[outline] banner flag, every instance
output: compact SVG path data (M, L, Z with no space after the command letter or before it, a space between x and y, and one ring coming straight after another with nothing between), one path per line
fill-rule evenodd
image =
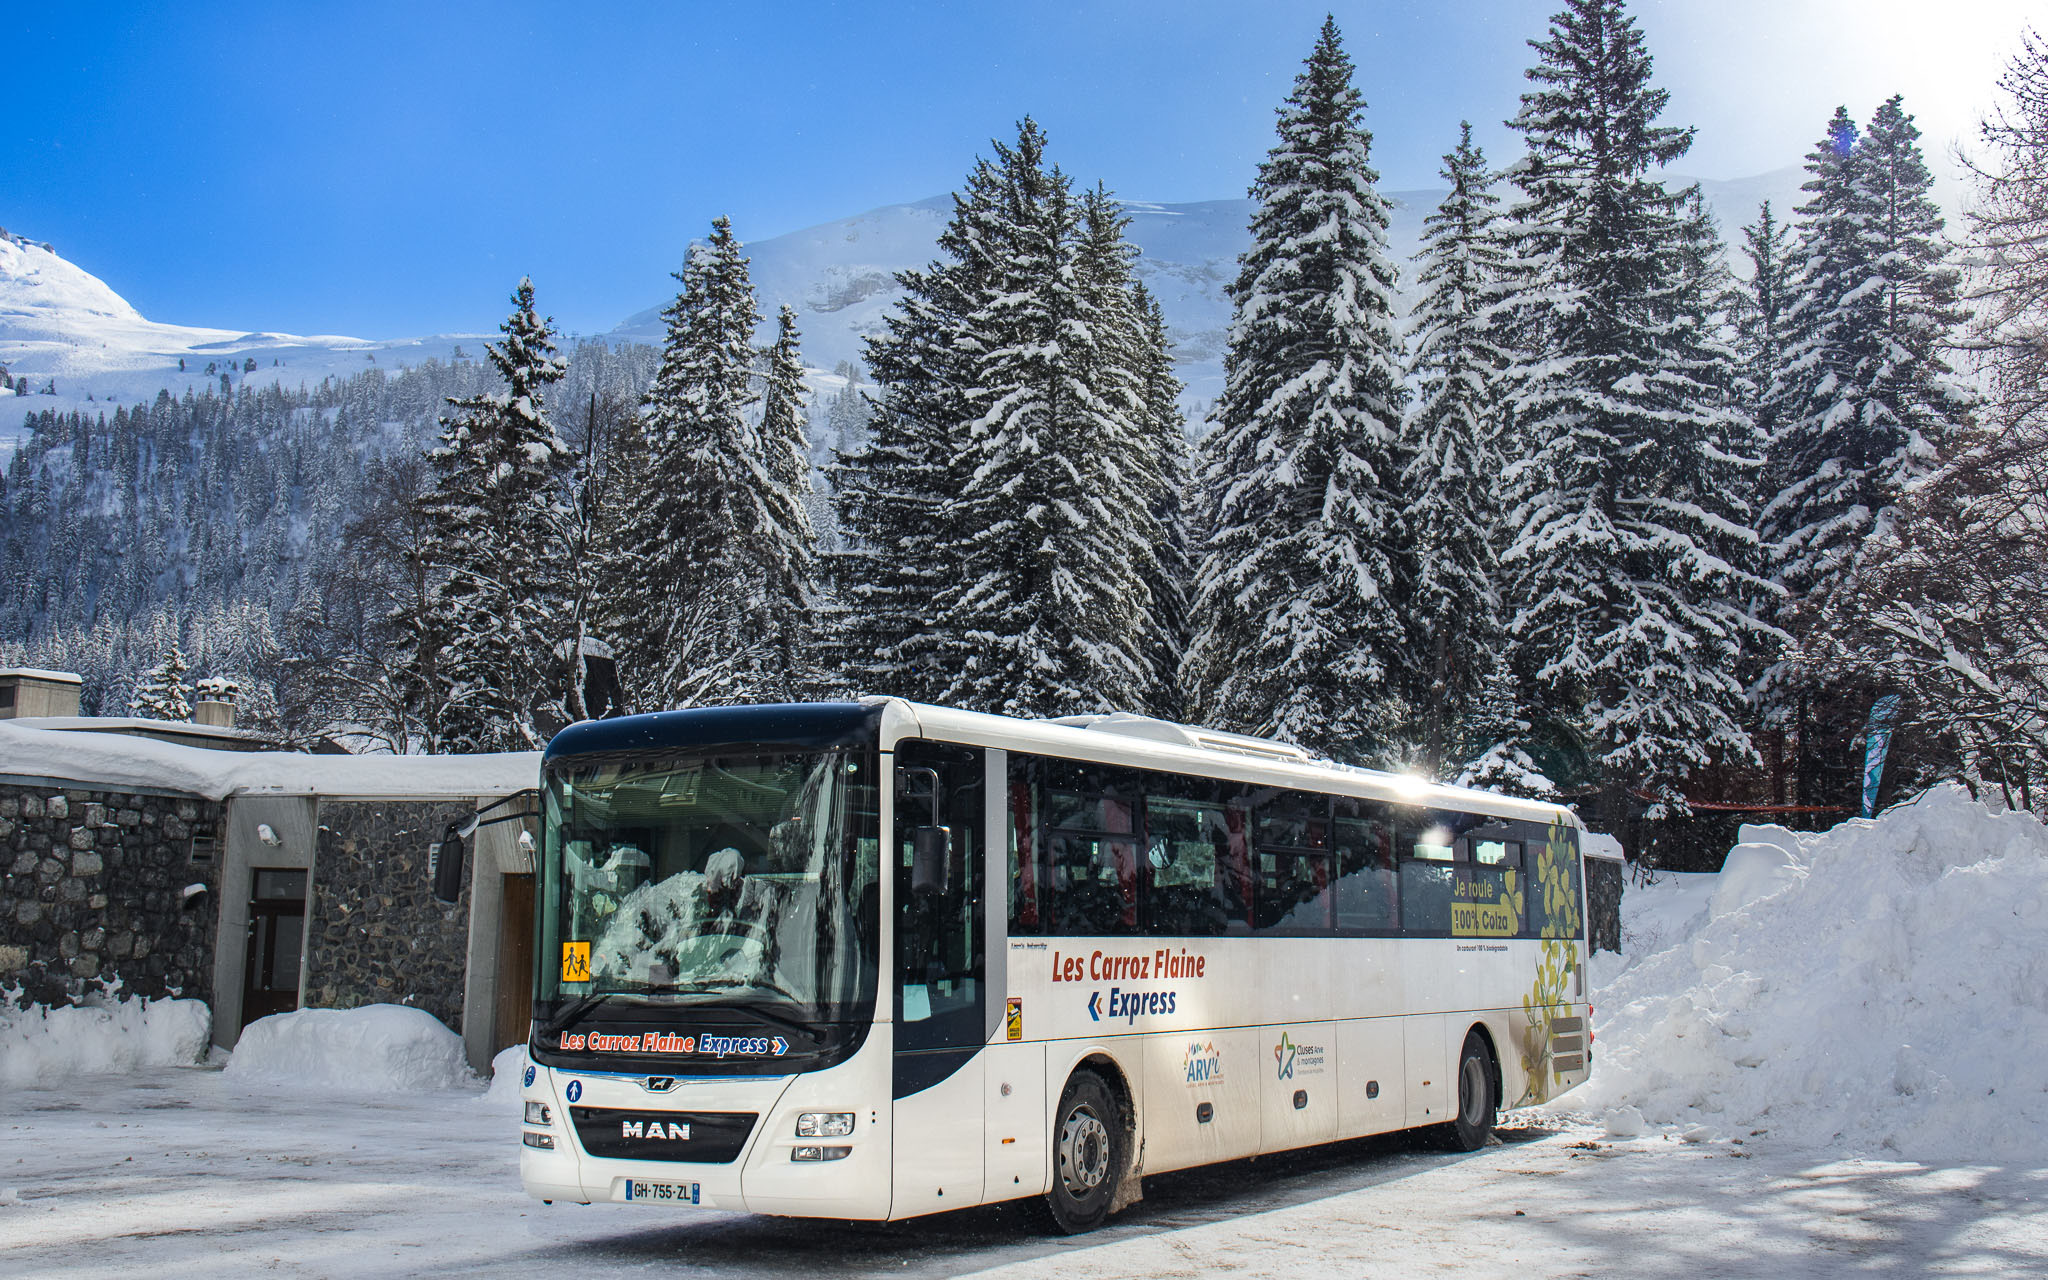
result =
M1891 694L1879 698L1873 703L1868 724L1862 795L1862 817L1873 817L1884 764L1895 720L1902 701L1901 695Z

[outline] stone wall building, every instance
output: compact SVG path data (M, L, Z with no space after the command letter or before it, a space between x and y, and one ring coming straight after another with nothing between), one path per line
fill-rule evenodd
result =
M461 757L344 756L217 750L122 735L0 724L0 989L23 1001L72 1003L111 985L128 994L199 997L213 1009L215 1043L231 1048L247 1022L286 1009L400 1003L424 1008L464 1036L472 1064L482 1068L498 1048L523 1041L527 1032L532 887L531 818L480 826L471 842L463 891L455 904L437 902L430 891L432 854L445 832L487 806L516 817L532 805L515 797L537 781L538 753Z
M15 987L29 1001L50 1004L72 1001L103 982L117 981L124 992L152 997L179 995L210 999L216 921L208 896L214 871L209 856L194 857L195 842L219 822L219 803L169 792L95 789L53 781L0 786L0 985Z

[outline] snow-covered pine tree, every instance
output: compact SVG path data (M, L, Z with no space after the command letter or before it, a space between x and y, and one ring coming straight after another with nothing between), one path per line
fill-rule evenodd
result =
M1449 193L1425 220L1417 283L1424 292L1409 321L1416 403L1403 426L1403 519L1415 568L1405 601L1416 671L1412 744L1420 770L1432 777L1459 763L1457 744L1501 662L1502 602L1498 588L1500 434L1505 372L1513 357L1496 330L1507 256L1485 159L1464 122L1458 146L1444 157ZM1476 744L1480 752L1495 745L1490 739Z
M2021 46L2000 78L2001 102L1979 127L1985 150L1961 159L1975 181L1978 199L1968 215L1979 265L1969 292L1978 309L1972 336L1987 365L2000 419L2008 428L2037 433L2048 431L2048 37L2037 29L2022 33Z
M850 692L892 693L928 700L939 698L949 679L937 663L939 595L957 576L938 550L941 512L966 478L957 436L968 417L964 390L972 385L968 351L954 344L986 270L982 226L992 218L1000 187L993 165L981 159L954 200L954 214L938 239L941 257L923 269L898 273L904 298L884 316L884 331L867 339L867 365L876 385L863 439L830 469L843 545L831 558L838 676Z
M192 714L185 677L190 668L180 646L173 644L158 663L140 678L128 707L140 717L166 721L189 721Z
M427 618L416 628L420 635L445 637L444 647L422 668L446 688L440 744L443 750L472 751L531 749L544 744L531 712L559 637L560 564L555 541L561 476L570 454L549 421L544 392L566 372L553 341L553 326L536 313L531 279L522 279L512 298L514 310L500 326L503 339L485 346L503 389L449 400L456 413L442 420L441 445L429 453L435 472L433 488L423 501L434 530L427 557L439 573Z
M771 700L798 692L802 635L809 623L807 607L792 609L787 602L812 599L807 573L812 551L809 522L800 498L786 487L787 463L773 460L755 416L753 332L760 321L745 258L728 220L721 216L677 276L682 290L663 314L667 329L661 365L643 401L642 442L627 446L646 456L645 502L632 515L619 552L633 568L634 580L613 626L621 639L621 678L638 710L685 706L715 700Z
M780 696L797 697L815 687L820 663L830 658L821 648L812 619L820 607L816 535L810 513L815 498L805 406L807 397L796 312L785 304L778 309L776 339L767 352L760 426L760 445L769 482L764 503L783 535L773 544L773 557L763 566L767 600L777 622L773 660L780 673L775 685Z
M1743 370L1742 398L1761 440L1768 442L1776 437L1781 413L1776 397L1784 385L1789 330L1792 277L1791 229L1776 218L1768 200L1759 206L1757 221L1743 228L1743 252L1750 265L1749 277L1731 293L1728 304Z
M1736 664L1758 624L1744 603L1769 588L1751 572L1756 546L1745 495L1752 488L1753 428L1732 400L1737 358L1714 337L1721 283L1714 271L1714 235L1694 190L1672 193L1649 175L1689 149L1692 131L1656 123L1669 95L1651 84L1652 60L1620 0L1569 0L1540 42L1515 127L1529 148L1514 176L1524 195L1513 211L1521 257L1514 323L1521 354L1512 386L1507 484L1514 503L1511 537L1501 555L1513 608L1509 636L1532 736L1520 745L1556 781L1581 742L1591 758L1572 772L1591 773L1608 788L1615 822L1627 821L1626 792L1648 797L1651 820L1685 810L1679 783L1712 761L1753 759Z
M1845 109L1839 108L1808 162L1810 202L1800 209L1804 220L1789 318L1791 340L1776 398L1781 418L1769 443L1771 496L1762 521L1786 595L1780 618L1791 629L1820 609L1853 571L1865 542L1885 525L1907 488L1934 471L1968 411L1968 397L1952 378L1942 352L1961 317L1955 303L1957 274L1948 264L1941 212L1930 195L1932 180L1918 149L1918 132L1895 95L1878 109L1861 139Z
M1133 328L1127 289L1097 287L1086 264L1108 271L1109 249L1086 253L1082 214L1064 174L1045 165L1045 134L1027 117L1014 147L995 144L996 200L978 228L978 289L952 340L968 350L961 488L942 509L937 550L959 584L943 591L935 660L948 679L945 700L976 709L1033 716L1146 706L1154 684L1143 627L1150 601L1139 569L1152 544L1146 512L1132 513L1122 495L1143 490L1130 474L1148 455L1140 442L1136 379L1127 365Z
M565 478L557 534L563 566L561 623L543 719L560 725L622 713L616 686L616 649L613 642L620 582L633 582L638 575L618 550L627 517L637 508L644 460L633 448L644 443L632 401L613 391L600 392L593 387L587 394L579 423L564 432L575 440L576 460Z
M1188 503L1192 460L1185 422L1179 403L1182 387L1174 372L1171 342L1161 304L1140 282L1133 287L1134 307L1141 323L1139 355L1142 437L1150 446L1151 500L1155 542L1150 553L1157 571L1150 578L1150 616L1144 626L1151 644L1158 688L1151 701L1153 713L1175 721L1186 718L1186 698L1180 675L1189 641L1190 603L1194 566Z
M1335 22L1328 20L1279 117L1277 142L1263 163L1253 194L1252 244L1229 291L1234 309L1215 428L1203 443L1201 471L1205 534L1197 576L1187 683L1196 714L1219 727L1281 737L1323 754L1352 759L1382 752L1403 712L1398 690L1409 670L1398 523L1403 361L1394 310L1396 272L1387 250L1388 207L1377 189L1360 95Z
M1073 263L1083 308L1078 329L1088 340L1071 344L1081 379L1104 408L1100 429L1128 433L1127 441L1108 440L1081 460L1121 517L1117 534L1143 596L1137 603L1138 647L1148 668L1144 688L1127 707L1170 718L1181 715L1180 666L1185 650L1186 585L1189 579L1183 501L1188 467L1188 448L1162 312L1133 272L1137 250L1123 238L1129 219L1101 185L1082 195L1080 230Z

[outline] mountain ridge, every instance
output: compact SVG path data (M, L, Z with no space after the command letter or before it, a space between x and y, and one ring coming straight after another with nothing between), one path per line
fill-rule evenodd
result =
M0 449L10 445L30 412L142 401L156 394L250 380L298 385L375 366L390 367L476 354L488 332L380 339L177 325L148 320L106 282L29 237L9 232L0 240L0 363L38 392L54 380L57 395L0 396ZM950 193L873 209L746 244L766 335L778 305L795 307L814 386L838 385L830 370L863 360L863 338L881 330L884 316L901 296L895 273L928 264L954 203ZM1250 198L1174 203L1127 200L1128 237L1141 251L1135 270L1164 309L1189 412L1197 413L1221 391L1221 361L1231 312L1225 290L1249 237ZM1728 242L1765 197L1787 212L1799 202L1804 170L1795 167L1721 182L1668 176L1675 185L1698 180ZM1411 281L1410 260L1420 245L1423 219L1443 195L1441 188L1385 192L1391 206L1390 249ZM631 314L603 334L564 337L660 344L663 300Z

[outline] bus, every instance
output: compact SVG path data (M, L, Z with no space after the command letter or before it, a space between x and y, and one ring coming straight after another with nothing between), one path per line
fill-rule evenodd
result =
M1405 1129L1427 1129L1457 1150L1485 1143L1500 1108L1547 1101L1587 1078L1591 1057L1579 826L1566 808L1320 761L1283 743L1118 713L1038 722L881 698L856 702L706 708L585 722L558 733L544 753L534 1012L524 1080L521 1177L530 1196L880 1221L1039 1196L1058 1230L1084 1232L1141 1196L1143 1175Z

